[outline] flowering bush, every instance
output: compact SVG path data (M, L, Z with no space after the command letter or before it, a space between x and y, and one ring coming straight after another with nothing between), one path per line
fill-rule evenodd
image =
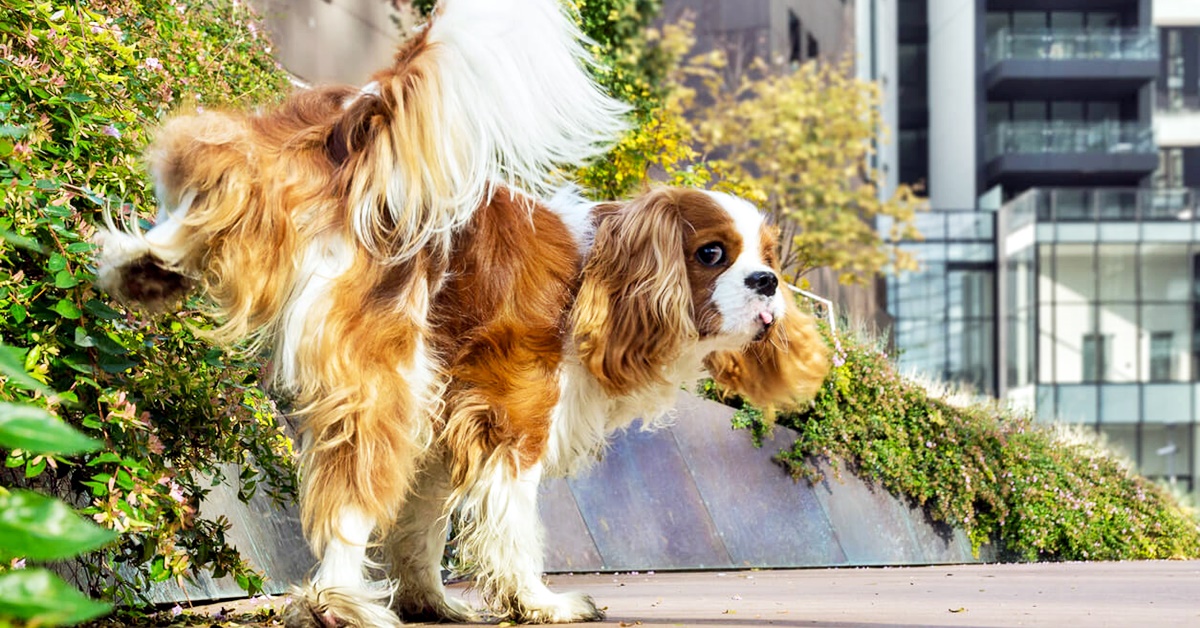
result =
M252 11L237 0L108 0L84 3L0 0L0 265L0 356L45 386L39 389L9 384L0 389L0 401L26 403L52 412L105 444L78 464L18 448L7 451L4 483L37 487L65 497L98 523L122 534L119 542L87 557L84 578L94 594L134 603L150 582L181 578L206 568L218 576L229 574L251 592L261 587L261 578L224 539L225 522L198 517L198 503L231 464L245 499L261 484L282 500L296 492L288 441L282 434L272 405L255 386L260 364L252 357L221 353L196 337L212 323L196 309L155 319L113 308L93 289L92 238L101 207L149 213L154 210L138 155L146 141L147 128L179 101L206 106L239 106L276 97L288 84L255 25ZM0 379L13 384L10 372Z
M844 337L834 345L834 367L808 412L778 415L777 422L799 431L793 447L776 458L798 478L821 479L810 461L814 456L843 462L858 473L925 508L933 519L964 528L976 551L985 543L996 543L1002 557L1017 560L1103 560L1199 557L1200 553L1200 521L1163 488L1132 472L1129 467L1088 439L1066 439L1049 426L1035 424L1030 417L1009 412L993 404L954 405L929 395L923 387L899 376L889 358L873 344ZM738 408L734 424L754 430L758 436L768 427L760 410L731 401Z

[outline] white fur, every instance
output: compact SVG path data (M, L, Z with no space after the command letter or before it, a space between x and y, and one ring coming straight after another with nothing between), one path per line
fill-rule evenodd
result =
M106 208L103 216L107 228L97 231L96 242L101 246L97 262L97 285L110 293L118 295L123 294L125 267L131 263L151 255L167 268L176 268L187 258L193 247L200 245L180 237L183 222L196 196L195 190L185 190L178 204L161 203L156 225L149 232L142 232L136 214L129 216L122 229L117 226L110 209Z
M293 592L311 604L315 612L327 615L331 621L335 618L354 626L387 628L400 627L399 618L386 608L386 602L393 592L387 582L368 582L365 571L368 564L366 553L376 522L352 507L344 507L337 519L335 533L326 546L317 572L310 584Z
M366 551L375 523L356 509L345 507L338 517L336 532L327 544L319 569L314 579L314 584L320 588L330 588L334 587L354 589L365 588L364 568L366 563Z
M441 577L442 558L447 538L450 514L446 510L451 490L449 475L443 460L434 454L419 475L383 548L390 572L397 588L393 605L397 612L413 614L435 614L439 619L460 622L477 621L474 611L464 602L447 596Z
M555 594L542 581L544 535L536 505L542 465L536 464L515 476L505 460L494 459L480 481L470 489L460 504L465 522L459 546L466 559L478 561L477 586L494 609L521 621L533 623L564 623L601 618L602 614L588 596L578 593Z
M744 200L724 193L705 192L712 198L729 214L743 241L742 251L727 270L717 279L712 297L722 317L722 333L748 340L761 330L760 315L765 311L774 319L781 317L785 310L782 291L777 289L771 297L764 297L745 285L747 277L758 272L775 272L762 257L761 227L764 219L755 206Z
M353 252L347 243L338 236L332 235L313 241L304 252L293 291L284 307L274 353L276 364L275 376L276 384L285 390L292 389L298 381L297 353L302 345L323 334L323 321L330 305L328 297L333 285L353 264Z
M595 225L590 211L598 204L583 197L580 189L575 185L560 187L549 200L545 202L546 206L561 218L570 231L573 238L576 243L581 256L585 257L590 249L594 240Z
M448 191L444 198L416 199L429 205L416 210L403 176L393 176L386 190L387 208L404 245L393 256L406 259L432 241L447 246L450 231L465 223L498 182L540 194L550 191L559 175L558 166L576 164L603 153L627 127L623 117L629 107L605 94L590 78L585 68L590 62L581 32L558 0L441 0L427 37L438 57L436 68L440 88L434 108L435 137L443 138L436 157L445 167L436 173L419 173L424 179L450 177L435 188ZM373 235L379 198L367 198L355 211L356 231L368 246L379 251ZM393 147L401 152L412 147Z

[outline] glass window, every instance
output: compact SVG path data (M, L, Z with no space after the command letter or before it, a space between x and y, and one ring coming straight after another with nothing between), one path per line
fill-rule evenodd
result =
M1054 215L1057 220L1093 220L1092 202L1093 198L1088 190L1064 188L1053 191Z
M1138 382L1139 329L1137 318L1137 306L1133 304L1100 304L1097 310L1099 321L1099 334L1106 338L1100 354L1101 359L1095 365L1098 381L1111 382Z
M1087 120L1095 122L1100 121L1121 120L1121 112L1120 103L1116 102L1100 101L1087 102Z
M1046 385L1037 387L1036 400L1036 416L1038 420L1049 422L1054 421L1056 417L1055 398L1055 394L1057 386Z
M1048 303L1053 301L1055 290L1053 257L1054 245L1038 245L1037 250L1038 257L1037 268L1038 275L1037 294L1039 303Z
M1191 279L1189 271L1189 256L1187 244L1148 244L1142 244L1140 261L1141 301L1186 301L1191 291Z
M1095 382L1104 381L1109 370L1113 336L1109 334L1088 333L1083 335L1082 341L1081 362L1082 382Z
M1179 482L1182 476L1190 477L1191 473L1190 467L1192 456L1191 426L1186 424L1179 425L1142 425L1140 472L1155 479Z
M1153 176L1153 185L1160 189L1172 189L1184 187L1183 156L1183 148L1159 148L1159 165Z
M1185 382L1191 380L1191 363L1188 344L1189 332L1192 325L1190 307L1186 305L1142 304L1142 326L1145 336L1145 354L1143 371L1151 382Z
M1058 416L1062 421L1074 423L1096 423L1097 415L1097 387L1093 385L1060 385L1058 393Z
M1096 365L1098 361L1104 359L1104 342L1094 330L1094 314L1091 306L1082 305L1059 305L1055 307L1054 328L1052 343L1054 354L1054 369L1052 382L1061 383L1077 383L1085 381L1097 381L1103 369Z
M1099 297L1101 301L1112 301L1137 302L1136 281L1136 245L1128 244L1100 244L1097 248L1097 254L1099 274Z
M989 12L986 17L986 24L988 40L990 40L999 30L1010 27L1010 14L1006 12Z
M1121 18L1119 13L1108 11L1089 11L1086 15L1087 28L1092 29L1111 29L1121 27Z
M1160 331L1150 333L1149 366L1149 382L1160 382L1173 381L1172 373L1177 370L1176 365L1177 356L1174 351L1175 339L1175 333L1170 331Z
M1028 121L1044 121L1046 118L1046 107L1044 101L1018 101L1013 103L1012 115L1012 119L1017 122Z
M1014 30L1040 30L1045 28L1047 16L1045 12L1035 11L1017 11L1012 13L1012 21Z
M1057 244L1056 249L1056 262L1054 271L1053 286L1054 299L1056 303L1081 303L1095 301L1097 296L1096 283L1096 257L1094 244Z
M1054 308L1049 305L1042 305L1037 308L1039 312L1038 321L1038 382L1047 384L1055 382L1055 362L1057 349L1054 331L1055 327Z
M1050 22L1051 28L1056 29L1082 31L1085 20L1085 14L1080 12L1054 11L1050 13Z
M1135 466L1138 462L1138 439L1139 425L1135 423L1129 423L1121 424L1115 423L1102 426L1101 431L1105 436L1108 447L1116 454L1125 458Z
M1133 384L1105 384L1100 387L1100 418L1102 423L1135 423L1139 421L1140 403L1140 386Z
M1051 101L1051 117L1052 121L1080 122L1084 120L1084 103L1075 101Z

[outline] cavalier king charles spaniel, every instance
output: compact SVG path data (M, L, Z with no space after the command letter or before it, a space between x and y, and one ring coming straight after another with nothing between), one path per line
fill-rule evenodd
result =
M309 582L296 588L284 618L288 626L397 626L401 617L467 622L475 616L469 605L445 595L440 570L450 516L460 516L458 548L492 614L519 622L598 620L603 614L587 595L553 593L542 583L542 531L536 504L540 478L579 470L597 457L613 433L641 418L652 423L671 409L678 388L707 375L758 405L795 407L811 399L827 371L827 350L813 323L780 285L775 232L751 204L728 195L687 189L656 189L626 203L591 203L568 188L549 194L557 168L601 154L624 129L624 108L590 80L580 34L557 0L443 0L429 25L401 47L393 64L364 89L322 88L298 92L274 110L249 113L206 111L174 116L159 129L147 157L159 200L158 224L147 232L108 223L98 264L98 284L118 299L162 310L196 287L206 292L223 322L216 335L226 341L252 339L272 351L274 386L294 398L300 431L302 526L320 565Z

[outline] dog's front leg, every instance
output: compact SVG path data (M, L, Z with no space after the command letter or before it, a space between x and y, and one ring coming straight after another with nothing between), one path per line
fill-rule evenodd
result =
M415 482L414 486L382 548L384 558L397 589L391 607L406 621L472 622L479 620L472 608L461 600L448 596L442 582L442 560L446 545L450 514L447 510L451 491L449 471L443 456L435 454L429 456Z
M542 470L541 463L515 473L505 456L493 456L492 461L468 493L463 505L466 523L460 541L460 548L467 561L476 561L476 585L491 608L505 618L526 623L567 623L602 619L604 615L589 596L576 592L558 594L549 590L543 582L543 531L536 504Z
M366 553L375 522L352 507L348 506L341 509L336 522L335 533L325 546L318 571L311 582L303 586L293 588L291 602L282 613L286 628L338 628L343 626L392 628L401 625L398 617L387 608L387 600L391 594L390 588L383 583L369 583L365 576L367 561Z

